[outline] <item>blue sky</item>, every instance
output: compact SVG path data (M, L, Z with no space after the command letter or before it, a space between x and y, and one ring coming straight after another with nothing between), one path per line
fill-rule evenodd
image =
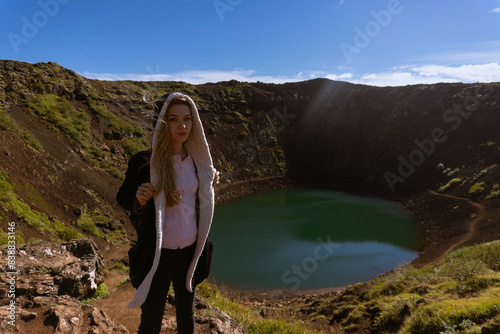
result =
M1 1L0 6L0 58L29 62L55 62L86 77L113 80L178 80L195 84L228 80L273 82L278 83L323 78L382 86L393 86L421 83L448 82L500 82L500 0L431 1L421 0L292 0L286 1L254 0L148 0L142 1L134 0L24 0L20 1Z

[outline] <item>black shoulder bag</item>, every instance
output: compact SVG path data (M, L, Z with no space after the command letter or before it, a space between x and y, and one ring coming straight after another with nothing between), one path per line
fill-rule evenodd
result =
M207 239L200 257L197 264L193 277L193 285L195 286L199 284L209 276L211 267L213 252L214 243Z

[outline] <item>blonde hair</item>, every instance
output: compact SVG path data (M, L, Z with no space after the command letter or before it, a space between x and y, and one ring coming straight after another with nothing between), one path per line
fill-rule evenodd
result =
M165 193L166 203L167 206L172 206L178 203L180 199L180 195L178 192L176 181L176 174L173 165L169 129L166 121L168 110L172 105L179 104L183 104L188 106L192 112L191 107L187 99L182 97L176 97L171 100L163 118L158 120L161 124L159 126L157 136L157 140L153 149L156 153L151 160L151 164L158 176L156 184L153 185L155 189L155 200L162 189Z

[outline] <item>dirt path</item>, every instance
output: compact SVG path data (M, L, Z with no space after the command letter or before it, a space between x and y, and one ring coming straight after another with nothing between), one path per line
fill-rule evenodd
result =
M436 192L432 190L428 189L427 192L433 196L439 196L452 199L456 201L465 201L469 205L477 209L477 213L471 214L471 220L467 224L467 232L461 235L461 237L450 245L448 247L443 253L435 258L431 263L431 265L439 264L443 261L447 254L456 249L467 242L467 241L471 240L475 233L478 222L485 218L485 212L486 210L484 205L476 203L469 199Z

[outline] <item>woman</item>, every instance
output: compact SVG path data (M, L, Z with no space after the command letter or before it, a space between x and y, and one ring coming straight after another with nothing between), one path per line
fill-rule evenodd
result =
M159 333L169 287L172 281L174 287L178 333L194 333L194 309L195 287L192 281L195 269L210 229L214 210L214 184L218 183L218 173L214 169L208 145L197 109L191 98L181 93L172 93L164 96L156 103L156 107L160 110L153 135L152 149L138 153L131 158L124 182L117 195L117 201L125 209L131 211L131 218L138 232L138 242L130 251L136 255L130 258L131 280L137 291L129 307L142 306L141 321L138 333ZM137 263L132 263L132 258L137 258Z

